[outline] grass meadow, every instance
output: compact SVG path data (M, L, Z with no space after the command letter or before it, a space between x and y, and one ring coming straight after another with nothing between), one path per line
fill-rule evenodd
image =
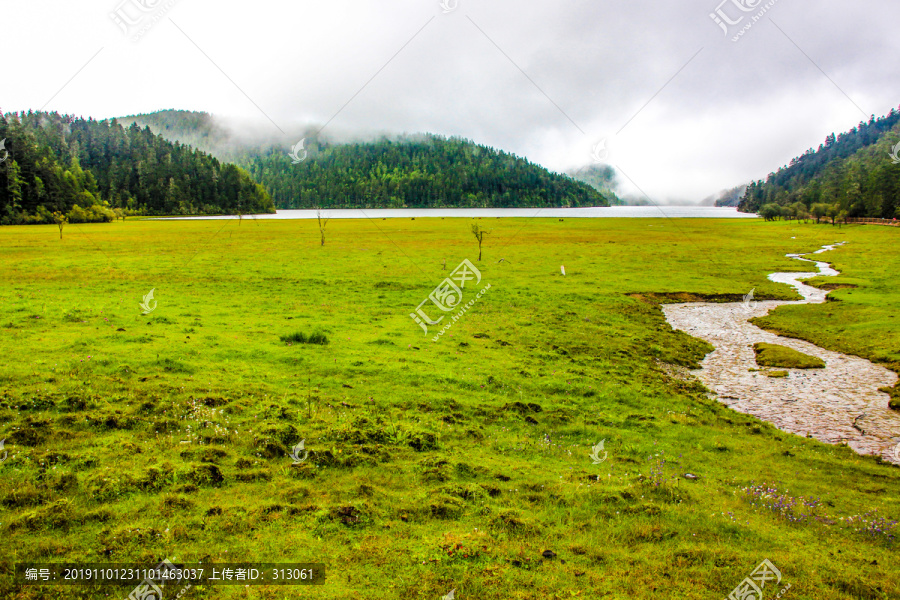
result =
M786 599L805 600L887 599L900 597L896 519L900 518L900 467L781 431L768 424L725 408L685 375L712 347L669 327L656 301L710 298L737 302L754 287L756 299L799 299L789 287L766 280L771 271L808 271L811 265L784 257L846 239L849 244L822 256L843 274L826 282L841 285L826 304L781 307L760 322L770 329L900 369L900 260L896 228L709 219L479 219L488 231L481 262L469 219L330 220L323 247L315 220L136 221L89 225L39 226L0 228L0 434L9 457L0 466L0 590L2 598L126 598L131 588L14 585L14 564L35 561L155 565L166 556L180 562L325 563L325 585L296 587L194 586L182 598L440 599L454 588L457 600L597 598L724 598L766 558L780 569ZM464 258L473 262L490 288L436 343L409 316ZM303 439L308 458L296 465L288 453ZM139 303L153 289L156 309L144 316ZM602 460L597 465L589 454L603 440Z

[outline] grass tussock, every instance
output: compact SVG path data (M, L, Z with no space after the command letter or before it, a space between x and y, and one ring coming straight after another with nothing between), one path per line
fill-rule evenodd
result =
M301 332L297 332L290 334L280 336L280 340L289 345L300 344L327 345L329 342L328 338L324 333L316 331L307 336L307 335Z
M800 352L791 348L779 345L764 343L756 343L754 346L757 364L762 367L773 367L785 369L808 369L825 368L826 364L823 360Z

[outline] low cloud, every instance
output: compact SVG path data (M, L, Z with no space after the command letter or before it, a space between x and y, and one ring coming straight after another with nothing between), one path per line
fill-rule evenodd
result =
M640 0L589 2L577 0L526 4L506 0L484 3L462 0L446 15L438 2L399 0L382 6L353 0L314 3L178 1L137 43L128 41L109 17L119 1L90 0L74 6L22 3L5 8L4 45L30 60L7 61L2 102L3 110L46 109L100 118L147 112L168 107L209 112L224 118L240 136L291 146L299 133L323 128L322 135L340 141L422 132L461 137L521 155L562 173L591 163L591 147L604 138L615 139L608 162L616 167L623 194L651 197L654 202L697 202L716 192L761 177L823 141L828 132L848 130L870 114L882 115L900 103L900 81L886 76L900 68L900 39L892 31L900 6L894 0L874 0L863 5L824 0L814 5L780 0L735 44L709 16L718 8L715 0L663 3ZM731 0L721 8L735 13Z

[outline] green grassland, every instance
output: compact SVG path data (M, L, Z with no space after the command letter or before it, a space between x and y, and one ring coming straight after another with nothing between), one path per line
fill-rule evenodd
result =
M786 432L721 406L684 374L712 348L670 328L654 298L740 298L755 287L757 299L798 299L793 290L765 279L771 271L807 271L809 266L783 256L845 239L850 243L822 257L844 273L829 282L856 285L835 290L826 304L781 307L763 320L766 327L834 349L859 354L900 370L898 230L885 227L837 227L737 220L593 219L485 219L484 260L476 263L490 289L437 343L408 316L461 260L478 257L469 219L331 220L323 248L315 221L141 221L96 225L45 226L0 228L0 331L4 359L0 374L0 423L10 457L0 465L0 597L17 599L126 597L131 589L12 585L10 575L16 563L37 560L155 564L167 556L181 562L322 562L328 567L326 585L313 587L195 586L183 598L439 599L455 587L457 600L596 598L724 598L766 558L781 570L789 599L897 598L900 593L896 530L879 520L900 518L900 468ZM302 439L310 456L297 466L287 454ZM158 306L144 317L138 303L153 288ZM605 460L594 465L590 449L603 440ZM316 334L325 334L329 343L290 343Z
M780 345L764 343L756 343L754 346L758 366L787 368L792 369L810 369L825 368L826 365L824 361L816 357L808 355L788 347Z

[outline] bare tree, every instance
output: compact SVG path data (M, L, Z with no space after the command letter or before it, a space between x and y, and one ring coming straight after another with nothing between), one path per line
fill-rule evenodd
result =
M482 261L482 246L484 235L489 234L491 230L485 230L480 227L477 223L473 223L471 227L472 232L477 240L479 248L479 254L478 261Z
M321 239L321 246L325 246L325 230L328 222L331 218L323 217L322 213L321 208L317 208L316 212Z

